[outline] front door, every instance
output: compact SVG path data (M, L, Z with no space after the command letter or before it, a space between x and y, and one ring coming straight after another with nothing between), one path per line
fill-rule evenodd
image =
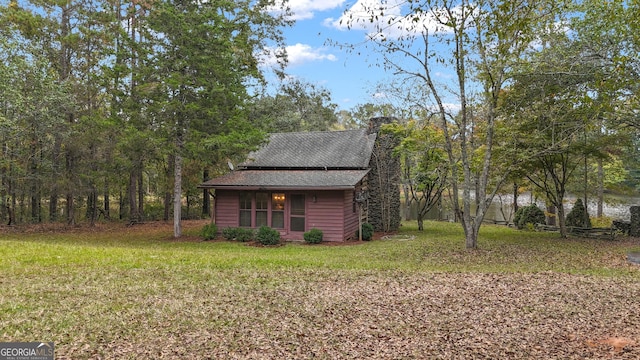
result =
M306 222L305 217L305 211L306 203L304 194L292 194L290 198L290 231L295 232L305 232L306 230L305 226Z

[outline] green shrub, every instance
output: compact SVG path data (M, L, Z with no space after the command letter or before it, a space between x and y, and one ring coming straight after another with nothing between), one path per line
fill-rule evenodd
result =
M248 228L229 227L222 230L222 234L225 239L230 241L234 241L247 242L253 240L255 235L253 230Z
M227 227L222 230L222 235L225 239L229 241L232 241L236 240L239 228L231 227Z
M591 228L591 224L589 216L581 199L579 197L571 210L567 215L565 222L566 226L578 227L587 228Z
M312 228L310 231L306 232L303 234L304 240L308 243L314 244L321 243L323 240L323 232L320 230L316 228Z
M201 231L200 235L206 240L211 240L216 238L217 236L217 229L218 231L216 224L211 223L204 226Z
M374 232L374 226L369 223L363 223L362 226L362 240L367 241L371 240L373 236ZM359 234L359 228L356 232L356 238L360 239Z
M156 203L154 202L149 204L145 204L144 208L144 212L141 220L150 221L161 221L164 217L164 205L161 203Z
M258 230L256 236L256 240L263 245L275 245L279 244L280 240L280 233L275 229L273 229L267 226L261 226Z
M530 204L532 205L520 207L516 212L514 216L514 223L518 229L522 229L529 228L536 224L545 224L545 215L543 211L535 204ZM532 224L529 226L526 224Z
M235 240L242 242L247 242L252 241L255 237L255 233L253 229L245 228L238 228Z

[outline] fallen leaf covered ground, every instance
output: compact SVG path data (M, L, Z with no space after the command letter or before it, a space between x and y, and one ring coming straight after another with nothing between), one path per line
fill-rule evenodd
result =
M91 358L116 359L472 359L640 359L640 348L636 343L640 338L640 285L637 281L558 274L506 275L484 274L424 274L351 272L347 273L289 271L257 278L247 273L216 274L230 281L215 281L179 291L130 300L144 304L136 311L122 309L121 325L106 327L104 335L73 348L61 346L57 353L59 359ZM612 339L627 340L623 347L615 348ZM127 323L137 329L135 333L127 334Z

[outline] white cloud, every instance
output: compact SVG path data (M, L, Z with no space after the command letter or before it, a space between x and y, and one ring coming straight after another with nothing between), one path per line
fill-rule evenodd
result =
M314 48L307 44L296 43L298 44L286 46L286 51L288 59L288 66L296 66L315 61L337 61L337 57L333 54L327 52L327 48L322 47L318 48ZM276 66L277 60L274 53L278 52L270 48L265 51L265 55L261 56L261 63L265 66Z
M438 16L445 17L444 13L434 9L423 13L403 14L404 9L406 13L406 1L402 0L359 0L338 19L329 18L324 21L325 26L327 26L342 30L352 29L366 31L368 38L398 38L404 36L409 36L421 33L426 29L432 32L448 32L451 30L444 26L437 20ZM460 9L454 9L455 13Z
M288 55L289 63L292 67L293 66L299 65L307 62L328 60L329 61L336 61L337 57L334 55L326 52L326 48L314 48L309 45L297 43L297 44L285 47Z
M437 71L433 74L438 78L447 79L452 79L454 78L454 74L452 73L447 73L439 71Z
M443 102L443 107L448 111L453 114L454 114L458 113L461 109L461 104L459 103L445 102L444 104Z
M345 1L346 0L320 0L322 1L314 0L290 0L285 4L290 10L292 15L289 19L296 20L304 20L313 18L316 12L326 11L342 7ZM282 3L280 1L276 1L276 6L273 8L276 9L280 7Z

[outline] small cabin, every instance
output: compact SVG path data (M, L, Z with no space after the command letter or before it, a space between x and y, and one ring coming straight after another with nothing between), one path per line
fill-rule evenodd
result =
M246 161L227 174L204 182L200 187L209 189L215 198L213 215L215 224L221 229L232 227L258 228L265 225L278 230L284 240L302 240L304 233L313 228L321 229L325 241L345 241L356 238L359 223L367 221L367 198L369 166L377 134L363 130L287 133L275 133L270 135L267 143L257 151L250 153Z

